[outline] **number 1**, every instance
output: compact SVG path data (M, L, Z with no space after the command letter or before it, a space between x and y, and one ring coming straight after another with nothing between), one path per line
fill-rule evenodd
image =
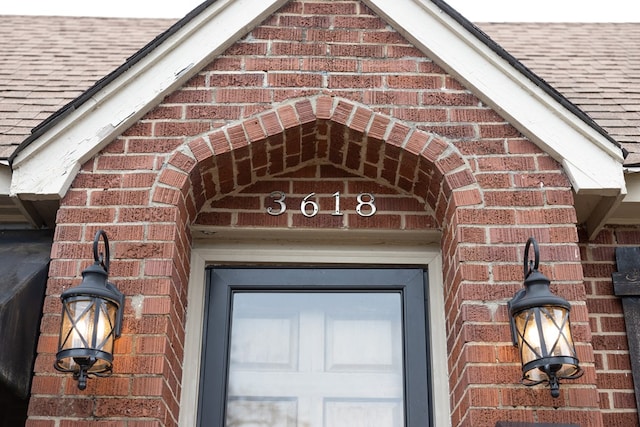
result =
M335 199L335 211L330 215L335 216L343 216L343 212L340 211L340 191L336 192L332 195Z

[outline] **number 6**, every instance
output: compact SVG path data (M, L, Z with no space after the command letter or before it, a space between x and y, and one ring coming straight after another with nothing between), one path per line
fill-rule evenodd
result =
M313 200L309 200L310 198L315 196L315 193L311 193L305 197L301 203L301 204L300 208L301 212L305 217L310 218L314 217L318 212L319 208L318 204L314 201ZM312 207L312 211L311 213L307 212L308 205Z

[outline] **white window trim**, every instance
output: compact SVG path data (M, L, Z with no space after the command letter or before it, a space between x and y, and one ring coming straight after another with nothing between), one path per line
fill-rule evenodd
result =
M183 372L179 422L179 427L193 427L197 422L203 327L205 311L205 267L212 264L231 265L262 265L275 264L299 265L320 264L345 265L408 265L427 267L429 280L429 320L431 327L428 338L431 352L431 386L434 425L441 427L451 426L444 301L442 262L438 233L426 231L383 232L373 231L282 230L278 229L238 231L208 228L194 231L194 245L192 249L184 349Z

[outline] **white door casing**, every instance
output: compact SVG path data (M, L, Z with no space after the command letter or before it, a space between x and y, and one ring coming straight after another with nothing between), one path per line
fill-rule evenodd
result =
M438 232L426 231L375 231L263 229L237 230L207 227L193 230L194 244L192 248L184 352L182 387L179 421L179 427L193 427L197 422L199 389L205 308L205 268L209 265L267 265L308 266L312 265L365 266L419 266L428 269L429 288L429 322L431 326L428 337L431 354L431 365L434 426L447 427L451 425L448 379L442 262Z

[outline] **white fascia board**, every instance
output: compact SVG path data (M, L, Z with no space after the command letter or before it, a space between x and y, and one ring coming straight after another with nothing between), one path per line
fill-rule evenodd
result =
M487 104L493 108L533 142L565 166L576 193L620 194L625 192L622 165L623 159L621 150L610 141L558 102L466 29L454 19L428 0L364 0L365 3L389 22L410 41L469 88Z
M188 23L93 97L67 116L20 152L14 160L10 193L24 199L50 199L64 196L81 165L134 123L167 95L182 85L205 65L283 5L288 0L219 0L188 22Z

